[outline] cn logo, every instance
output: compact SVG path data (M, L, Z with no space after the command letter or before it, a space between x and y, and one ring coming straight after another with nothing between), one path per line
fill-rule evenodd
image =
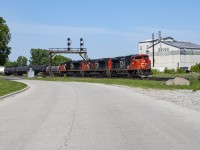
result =
M141 65L142 68L145 68L147 64L146 64L145 60L142 60Z
M124 68L125 66L125 61L120 61L120 68Z
M70 68L73 69L74 69L74 65L72 64L70 64Z

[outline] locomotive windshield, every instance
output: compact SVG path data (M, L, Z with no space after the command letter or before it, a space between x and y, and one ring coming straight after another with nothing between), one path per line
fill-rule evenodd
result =
M135 59L137 60L139 60L143 57L139 56L136 56Z

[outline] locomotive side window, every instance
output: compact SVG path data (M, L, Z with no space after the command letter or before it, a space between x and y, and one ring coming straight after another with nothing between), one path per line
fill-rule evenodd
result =
M148 56L144 56L144 59L148 59Z

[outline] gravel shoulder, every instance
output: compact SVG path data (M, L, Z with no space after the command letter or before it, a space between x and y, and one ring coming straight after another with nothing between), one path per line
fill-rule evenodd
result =
M195 110L200 111L200 91L193 92L192 90L163 90L147 89L143 89L135 88L137 89L134 89L140 93L153 97L154 97L159 100L169 101L178 105L179 105Z

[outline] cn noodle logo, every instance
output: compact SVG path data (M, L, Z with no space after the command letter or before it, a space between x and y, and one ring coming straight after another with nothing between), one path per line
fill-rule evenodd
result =
M147 64L146 64L145 60L142 60L141 67L144 68L145 68Z

